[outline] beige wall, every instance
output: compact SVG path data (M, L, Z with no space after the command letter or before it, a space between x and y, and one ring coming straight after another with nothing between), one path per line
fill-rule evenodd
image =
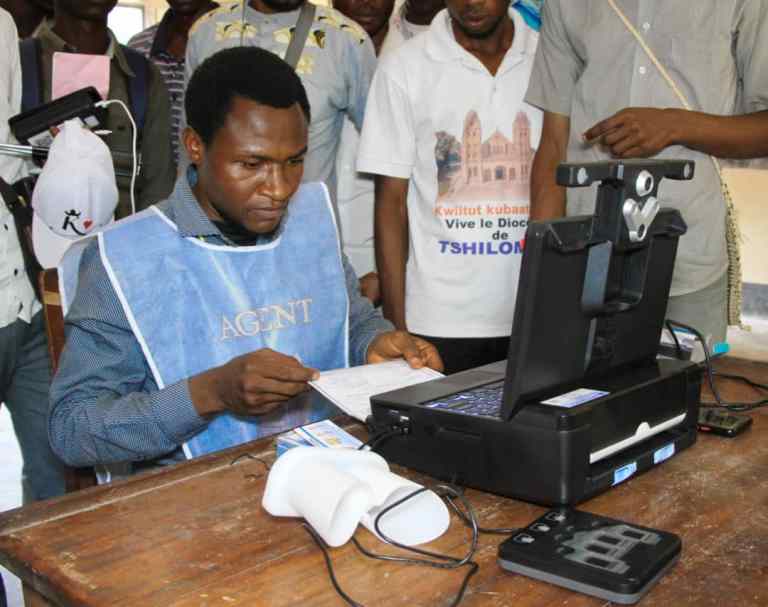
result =
M768 285L768 170L748 169L730 169L727 174L729 186L737 208L737 215L741 232L743 275L744 282Z
M158 22L168 7L166 0L144 0L145 12L145 25L147 26L152 25Z

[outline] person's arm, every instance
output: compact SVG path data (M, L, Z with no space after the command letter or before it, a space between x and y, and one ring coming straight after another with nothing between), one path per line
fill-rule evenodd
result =
M371 343L378 335L393 330L392 324L383 318L380 311L374 307L369 299L361 294L357 277L345 254L341 254L345 275L345 281L349 302L349 343L350 365L354 366L366 363L368 350Z
M567 148L570 135L570 115L575 86L581 76L585 64L572 40L571 35L566 25L568 20L567 13L574 10L569 0L549 0L543 4L541 31L525 101L543 111L543 122L542 133L532 166L530 220L543 220L565 215L565 190L555 184L556 165L567 160Z
M741 104L732 116L717 115L681 109L627 108L593 126L585 132L585 138L607 146L614 156L624 158L653 156L670 145L680 145L721 158L754 158L768 156L768 65L768 2L745 2L738 23L732 25L733 39L712 42L718 52L733 54L740 90L739 100Z
M392 322L397 329L406 330L405 303L405 285L406 265L409 249L409 231L407 209L407 196L409 180L400 178L377 175L375 179L375 253L382 295L382 304L384 316Z
M530 220L544 220L564 216L566 208L566 197L565 188L557 185L555 178L557 165L566 159L567 147L570 129L570 118L566 116L544 111L542 134L538 148L533 160L531 178L531 197Z
M358 132L362 131L363 122L365 113L367 100L377 63L375 52L371 42L367 35L362 45L348 36L345 52L346 59L345 63L348 94L346 112Z
M405 271L409 245L409 231L407 211L407 195L409 183L415 163L417 139L413 104L407 91L407 60L408 46L398 49L379 65L369 95L358 158L358 171L375 174L374 242L384 314L399 329L406 330L405 305Z
M148 101L141 145L142 169L140 178L137 183L137 210L140 210L167 198L173 189L176 176L176 168L171 145L171 114L169 97L167 88L158 69L150 61L149 72Z
M3 13L0 17L0 51L3 55L0 59L0 143L15 143L7 122L9 118L19 113L21 104L22 80L19 53L19 44L15 25L10 15ZM10 184L26 174L25 162L20 158L9 155L0 154L0 177Z
M57 456L70 466L88 466L100 463L151 460L173 451L183 442L204 428L208 422L198 414L190 398L187 382L182 381L159 390L99 258L98 247L94 241L84 252L81 264L79 287L66 320L67 341L61 357L58 371L51 385L48 425L50 443Z
M656 155L669 146L679 145L721 158L751 158L768 156L768 110L734 116L723 116L672 108L659 109L655 108L632 107L624 109L594 125L583 134L585 140L594 145L604 145L615 158L648 158Z

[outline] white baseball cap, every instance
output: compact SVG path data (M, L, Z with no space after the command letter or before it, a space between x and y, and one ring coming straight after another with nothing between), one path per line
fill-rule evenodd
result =
M99 137L86 128L77 120L68 120L61 128L50 147L47 160L37 180L32 197L33 217L32 234L34 250L42 268L55 268L71 243L96 232L112 221L118 202L118 192L113 164L109 148Z

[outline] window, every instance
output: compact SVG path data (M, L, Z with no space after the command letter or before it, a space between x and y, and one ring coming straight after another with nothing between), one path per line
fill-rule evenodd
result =
M109 13L108 20L108 26L113 32L120 43L126 44L130 38L144 29L144 6L135 2L121 2Z

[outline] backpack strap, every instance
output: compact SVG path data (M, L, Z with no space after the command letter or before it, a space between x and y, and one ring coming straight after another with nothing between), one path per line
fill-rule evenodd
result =
M137 125L138 136L140 139L145 123L146 113L148 105L148 94L150 71L149 63L145 56L136 50L126 46L121 45L122 50L131 69L136 74L134 78L130 79L129 88L130 105Z
M34 185L33 178L27 177L11 186L0 177L0 198L14 218L15 227L22 254L23 259L28 278L39 300L41 296L40 287L38 277L42 269L34 253L32 235L33 210L29 201L21 192L27 193L31 197L31 192Z
M42 76L40 56L41 52L41 45L39 40L35 38L27 38L19 42L19 47L22 76L22 94L21 109L23 113L39 106L43 102L42 91Z
M316 6L307 0L305 1L302 6L288 47L284 59L294 70L296 69L303 50L305 46L316 11Z

